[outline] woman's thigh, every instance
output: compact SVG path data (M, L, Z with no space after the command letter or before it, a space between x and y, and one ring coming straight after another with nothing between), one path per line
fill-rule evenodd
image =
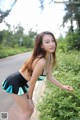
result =
M17 104L21 107L24 112L29 111L31 111L29 107L29 101L27 97L27 94L26 94L19 96L15 94L11 94L11 95Z

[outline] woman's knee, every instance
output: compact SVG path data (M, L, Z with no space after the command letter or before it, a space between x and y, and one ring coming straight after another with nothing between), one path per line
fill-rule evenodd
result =
M31 115L32 115L34 111L34 108L33 108L29 109L30 116Z
M34 108L32 108L31 112L33 113L34 112Z
M30 116L33 114L34 110L34 108L29 109L31 108L27 109L28 110L23 110L23 114L27 114L25 115Z

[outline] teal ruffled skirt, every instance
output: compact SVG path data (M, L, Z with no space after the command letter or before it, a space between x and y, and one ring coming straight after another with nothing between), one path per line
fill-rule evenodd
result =
M22 95L28 92L28 89L29 87L27 83L29 82L19 73L21 72L17 72L7 77L6 79L2 84L2 88L5 90L7 90L5 91L11 94L13 93L18 95Z

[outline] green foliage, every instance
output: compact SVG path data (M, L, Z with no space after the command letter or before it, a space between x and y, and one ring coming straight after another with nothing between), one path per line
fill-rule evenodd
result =
M59 51L57 57L58 55L60 60L58 60L58 67L56 69L62 72L64 72L65 69L65 72L71 72L75 74L73 75L77 75L80 71L80 56L79 58L80 54L78 51L70 51L72 52L67 52L64 54L60 52ZM61 55L60 56L60 54L61 54Z
M65 14L63 18L63 24L69 21L71 22L71 26L70 26L69 30L73 32L74 30L73 31L74 26L73 22L75 19L77 26L77 28L80 32L80 13L79 15L80 11L79 9L80 7L80 0L68 0L68 1L65 5Z
M67 42L67 49L70 50L75 49L80 50L80 37L79 33L68 33L65 38L65 39Z
M59 50L59 51L66 52L67 48L67 44L65 39L61 36L60 36L57 41L58 45L57 43L57 46Z
M77 32L71 33L73 32L68 32L65 37L66 38L64 38L60 36L58 39L58 48L59 50L64 52L74 50L80 50L80 37L79 32Z
M8 47L4 47L0 46L0 59L6 57L14 55L25 52L33 50L31 48L27 48L27 49L24 47L22 47L18 48L17 46L14 48Z
M16 27L15 26L13 31L11 31L11 27L12 26L8 25L8 30L4 30L0 31L0 45L4 47L6 46L9 47L15 48L15 46L19 47L23 47L21 46L28 48L33 48L33 45L35 37L37 34L37 32L32 31L32 30L31 28L28 32L28 34L24 34L24 29L19 23ZM8 24L7 22L6 24Z
M59 51L57 54L58 58L57 60L57 64L54 71L53 72L54 75L56 79L60 80L61 83L66 85L70 85L73 86L74 90L73 92L70 92L62 90L51 83L47 81L46 82L46 89L43 96L42 100L39 102L38 109L40 113L40 120L79 120L80 118L80 96L79 92L80 90L80 56L79 58L80 54L78 51L74 51L69 53L63 53Z
M28 35L26 36L24 36L23 39L23 46L25 46L27 48L33 48L33 38L35 38Z
M8 27L8 30L4 30L0 31L0 58L1 58L13 55L24 52L31 50L32 50L34 42L35 37L37 34L37 32L34 32L31 28L28 32L28 34L24 34L24 30L22 26L19 24L17 25L19 26L14 27L14 29L15 30L11 31L11 26L7 23L6 23Z
M16 46L14 45L17 44L17 41L16 41L12 32L13 31L6 30L2 30L4 31L0 31L0 33L1 35L2 33L2 37L0 34L0 40L1 42L0 41L1 45L1 46L6 47L4 46L12 47Z
M1 30L0 35L0 45L2 43L3 39L3 32Z

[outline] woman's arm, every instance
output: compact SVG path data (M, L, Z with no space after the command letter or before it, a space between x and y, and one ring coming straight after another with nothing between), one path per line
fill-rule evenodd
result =
M70 91L74 90L73 89L72 87L68 85L64 85L62 84L57 80L53 77L52 72L52 66L51 63L48 67L48 72L47 79L49 80L57 86L61 88L62 89Z
M29 86L28 97L31 98L32 98L35 85L36 82L42 71L45 66L46 62L44 58L43 58L39 60L38 61L35 66L33 70L33 72L31 78L29 82Z

